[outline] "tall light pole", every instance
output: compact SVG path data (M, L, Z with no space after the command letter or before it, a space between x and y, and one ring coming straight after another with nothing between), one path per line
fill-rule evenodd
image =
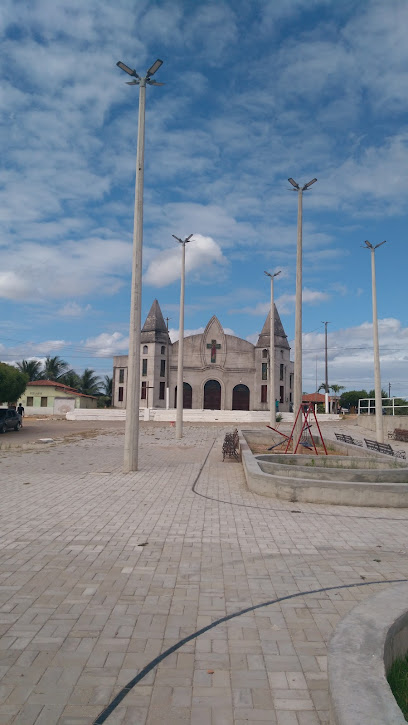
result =
M140 393L140 355L141 319L142 263L143 226L143 197L144 163L145 121L145 103L146 85L164 85L150 79L164 62L158 58L143 77L122 62L118 62L117 66L134 78L128 85L139 85L139 107L136 170L132 268L129 339L128 371L124 457L124 472L138 471L139 415Z
M328 370L328 351L327 326L329 323L329 321L325 321L321 323L325 325L325 413L328 414L329 412L329 402L328 397L329 399Z
M180 300L179 336L178 360L177 379L177 399L176 422L176 438L181 440L183 433L183 400L184 396L183 381L183 358L184 336L184 303L185 281L185 245L191 241L192 234L191 234L183 240L173 235L172 236L181 244L182 248L181 273Z
M382 413L382 401L381 384L380 363L379 348L378 329L377 306L376 285L375 262L375 250L387 242L384 241L374 246L366 239L365 244L371 253L372 290L373 327L374 368L375 386L375 407L376 429L376 437L378 442L383 443L384 441Z
M290 177L288 180L298 194L297 246L296 279L295 325L295 350L294 373L294 418L296 419L302 400L302 204L303 192L308 190L317 180L316 177L302 187ZM294 449L299 438L302 425L302 418L299 414L298 420L294 434ZM297 450L300 452L300 445Z
M275 389L275 326L274 303L274 278L278 276L281 272L280 270L274 274L271 274L266 271L263 273L270 278L270 353L269 376L269 393L270 415L270 425L273 427L276 423Z
M169 344L169 317L166 317L167 338L166 349L166 400L165 405L166 409L169 409L170 394L169 387Z

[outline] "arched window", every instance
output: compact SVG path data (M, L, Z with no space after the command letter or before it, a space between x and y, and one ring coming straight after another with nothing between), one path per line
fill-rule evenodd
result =
M219 382L215 380L210 380L205 383L204 388L204 401L203 409L220 410L221 408L221 386Z
M165 346L161 346L161 355L164 355L166 351L166 350Z
M147 354L148 352L148 347L149 346L145 345L143 347L143 354Z
M192 388L190 384L183 382L183 409L192 409ZM175 390L174 407L177 408L177 387L176 385Z
M262 352L262 356L263 358L267 358L268 354L267 348L266 350L265 348Z
M240 384L233 387L232 400L232 410L249 410L250 397L250 393L249 389L246 385ZM267 386L261 386L266 387Z

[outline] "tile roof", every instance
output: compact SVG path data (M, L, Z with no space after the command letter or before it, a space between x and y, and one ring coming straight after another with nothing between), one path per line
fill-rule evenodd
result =
M316 392L316 393L307 394L303 394L302 397L302 402L324 403L325 401L325 394L320 393ZM329 395L329 401L331 402L333 399L333 397Z
M81 397L94 398L98 396L88 395L81 393L76 389L66 385L57 381L45 380L36 380L34 381L30 381L27 383L27 387L32 386L44 386L53 387L69 394L72 394Z

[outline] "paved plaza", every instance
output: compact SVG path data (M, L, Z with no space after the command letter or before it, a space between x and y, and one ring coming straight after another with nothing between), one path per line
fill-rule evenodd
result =
M175 428L167 424L142 424L139 472L122 474L124 425L105 429L94 435L83 433L55 443L1 451L0 608L0 725L100 725L179 725L186 722L196 725L318 725L329 722L326 661L327 643L338 621L358 602L384 588L390 580L408 579L407 534L408 509L357 508L283 502L249 493L240 462L222 460L222 440L231 426L211 424L185 424L183 440L175 441ZM348 428L344 422L322 428L328 436Z

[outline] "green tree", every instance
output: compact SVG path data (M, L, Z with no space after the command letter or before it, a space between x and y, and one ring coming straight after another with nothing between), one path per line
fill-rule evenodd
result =
M0 363L0 402L16 403L24 392L28 381L28 376L13 366L4 363Z
M59 381L60 377L67 372L69 367L68 363L64 361L58 356L53 357L47 356L45 361L41 375L41 379L55 381Z
M347 408L349 409L353 408L357 409L359 399L364 398L370 397L366 390L357 390L347 391L343 393L340 397L340 403L341 407Z
M82 393L88 395L100 395L100 386L101 384L100 377L96 375L94 370L89 369L85 369L83 373L79 378L79 384L77 389Z
M22 373L27 375L29 381L34 381L40 379L41 375L41 370L42 366L40 361L36 360L25 360L25 359L20 362L16 363L18 369Z

